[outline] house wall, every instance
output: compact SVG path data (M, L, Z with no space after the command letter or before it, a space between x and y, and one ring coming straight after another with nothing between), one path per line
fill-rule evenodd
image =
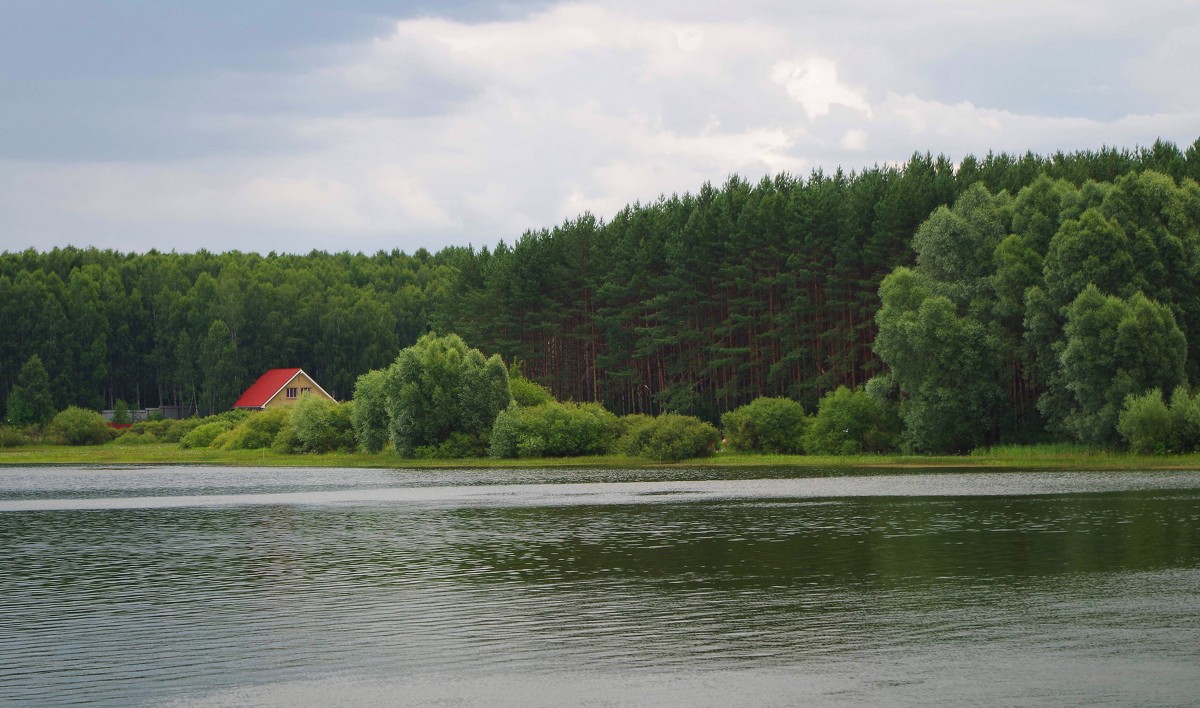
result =
M298 401L299 397L306 387L312 395L333 401L332 397L322 391L305 372L301 372L294 377L290 383L264 404L263 409L291 405ZM288 388L297 388L297 396L293 398L287 398Z

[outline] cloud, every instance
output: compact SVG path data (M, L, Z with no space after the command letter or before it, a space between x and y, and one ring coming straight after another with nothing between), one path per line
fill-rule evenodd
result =
M180 142L211 134L236 136L233 150L102 160L0 160L0 249L68 242L128 248L306 250L317 248L363 250L493 244L589 210L606 219L626 204L699 188L736 172L748 177L902 161L915 151L943 152L955 159L992 150L1047 151L1149 143L1159 137L1190 143L1200 122L1187 71L1196 64L1197 22L1178 21L1171 3L1148 1L1139 14L1109 0L1086 4L1065 0L1034 3L981 2L953 14L933 0L906 5L858 0L816 11L797 5L780 8L751 0L732 12L726 4L668 2L660 3L560 4L508 19L477 22L431 17L399 19L377 36L312 53L313 62L298 71L226 73L195 82L186 119L170 124ZM1124 31L1144 45L1143 58L1112 81L1110 102L1132 107L1116 118L988 104L979 94L947 95L927 67L951 65L963 48L986 42L1004 48L1073 32L1096 43ZM956 86L981 85L992 79L986 67L963 67L976 73ZM1154 23L1170 15L1173 29L1155 29Z
M828 115L832 105L841 105L861 112L870 119L872 109L862 94L847 87L838 80L836 63L824 57L812 57L800 62L784 61L776 64L771 70L772 80L783 87L789 96L800 103L810 120Z

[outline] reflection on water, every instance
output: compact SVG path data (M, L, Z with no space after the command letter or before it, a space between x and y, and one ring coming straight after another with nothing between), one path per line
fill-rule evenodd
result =
M0 703L244 705L346 704L675 705L1055 703L1189 704L1200 691L1200 482L1193 474L926 474L794 479L776 471L759 479L721 480L747 472L520 472L257 471L178 469L130 471L78 470L0 471L0 685Z

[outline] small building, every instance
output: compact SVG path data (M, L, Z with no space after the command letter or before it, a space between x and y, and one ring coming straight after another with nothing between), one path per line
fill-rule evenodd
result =
M232 407L238 409L262 410L268 408L294 404L305 393L335 401L332 397L300 368L286 368L284 369L273 369L266 372L238 398Z

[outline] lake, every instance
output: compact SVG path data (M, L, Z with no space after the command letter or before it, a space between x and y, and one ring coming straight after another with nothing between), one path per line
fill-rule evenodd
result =
M190 467L0 467L0 704L174 705L654 706L915 705L1195 705L1200 698L1200 474L1193 472L1034 472L752 469L415 471Z

